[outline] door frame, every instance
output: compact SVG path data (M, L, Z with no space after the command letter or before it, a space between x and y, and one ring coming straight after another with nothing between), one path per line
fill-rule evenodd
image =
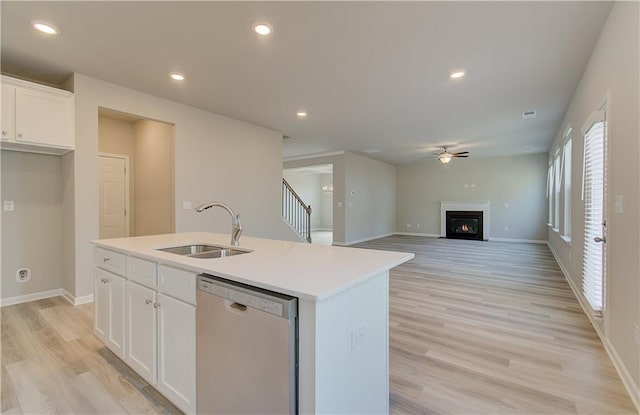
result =
M99 152L97 157L112 158L120 159L124 160L125 168L124 180L125 180L124 194L125 202L125 237L130 237L130 220L131 216L130 201L130 192L129 188L130 178L129 176L130 172L129 156L127 155L103 152ZM99 222L100 220L100 214L99 216ZM99 177L100 180L100 174Z

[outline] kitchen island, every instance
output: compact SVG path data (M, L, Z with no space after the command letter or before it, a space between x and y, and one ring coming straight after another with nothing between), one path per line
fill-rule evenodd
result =
M243 237L239 247L230 247L228 235L209 233L181 233L94 241L96 270L96 335L120 357L185 412L195 412L195 374L183 366L195 366L195 300L196 274L204 273L298 298L299 338L298 405L299 413L388 413L388 281L390 269L413 258L414 254L316 245L247 237ZM195 258L161 251L157 249L197 244L221 245L251 252L214 259ZM153 324L160 327L144 337L152 346L149 352L135 340ZM153 308L160 314L172 308L180 319L155 316ZM138 314L148 313L149 319L137 323ZM182 339L179 346L169 342L177 336ZM136 303L136 291L144 302ZM177 352L175 348L181 348L180 358Z

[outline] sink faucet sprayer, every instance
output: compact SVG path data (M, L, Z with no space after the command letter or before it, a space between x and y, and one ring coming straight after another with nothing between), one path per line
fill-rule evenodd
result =
M195 208L196 212L200 213L207 209L214 207L220 207L224 209L231 215L232 219L232 225L231 246L238 246L239 242L238 241L243 230L238 214L235 214L231 208L225 204L220 202L212 202L208 203L202 204Z

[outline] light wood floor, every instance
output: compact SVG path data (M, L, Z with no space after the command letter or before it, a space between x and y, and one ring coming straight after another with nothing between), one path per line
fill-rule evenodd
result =
M636 414L632 403L607 354L546 245L471 241L404 236L393 236L357 245L366 248L414 252L415 259L392 270L390 281L390 366L391 412L399 414Z
M133 413L181 413L176 408L123 363L98 340L92 335L93 319L92 303L74 307L61 297L57 297L13 306L8 306L1 309L1 412L7 414L113 414Z
M418 237L395 236L365 243L358 247L415 252L416 258L392 271L390 285L390 332L391 412L399 414L634 414L633 406L601 344L579 306L547 247L543 245L444 240ZM1 308L1 413L83 413L176 413L180 412L120 361L92 335L92 304L73 307L61 297Z

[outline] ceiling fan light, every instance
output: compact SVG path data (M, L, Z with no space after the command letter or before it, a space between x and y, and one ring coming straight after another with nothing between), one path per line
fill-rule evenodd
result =
M439 160L444 164L446 164L450 162L452 158L453 157L449 154L443 154L439 156Z

